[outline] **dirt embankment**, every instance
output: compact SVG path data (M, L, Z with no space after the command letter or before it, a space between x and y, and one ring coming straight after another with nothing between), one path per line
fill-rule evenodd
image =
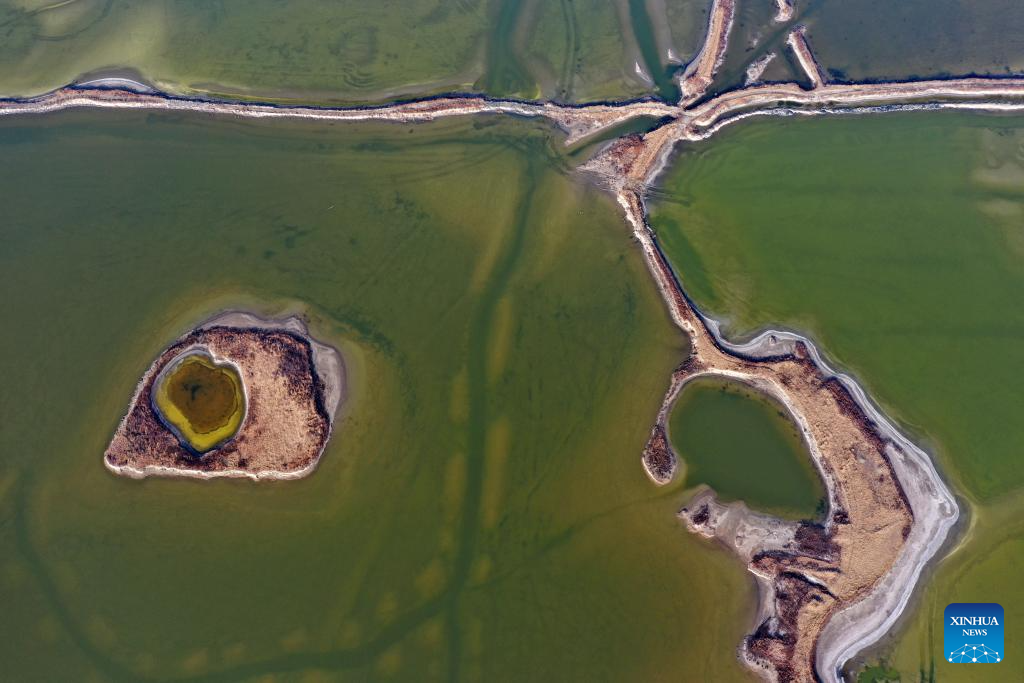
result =
M685 106L699 99L707 90L713 81L715 73L724 61L728 46L729 33L733 24L735 13L735 0L713 0L704 42L696 57L688 64L680 79L681 98L680 105Z
M676 106L655 101L637 101L618 104L594 104L578 107L554 104L491 99L483 97L439 97L385 106L338 108L222 101L180 97L134 88L108 87L67 87L36 98L0 100L0 115L39 114L84 107L97 108L184 111L213 115L269 119L296 119L357 122L362 121L390 121L406 123L427 122L446 117L494 113L549 118L568 133L567 144L572 144L637 117L665 118L677 116L680 109Z
M776 13L772 20L776 23L784 23L792 19L794 14L794 7L793 0L776 0Z
M787 44L793 50L798 62L810 81L812 89L820 88L826 81L824 73L813 54L806 36L807 30L805 26L797 26L787 37Z

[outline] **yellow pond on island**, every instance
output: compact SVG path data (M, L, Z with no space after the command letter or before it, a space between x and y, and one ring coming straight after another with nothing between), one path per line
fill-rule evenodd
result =
M161 372L155 383L152 403L155 411L185 446L198 453L204 453L223 443L237 433L245 414L245 401L241 377L232 365L218 364L206 353L192 351L175 361Z

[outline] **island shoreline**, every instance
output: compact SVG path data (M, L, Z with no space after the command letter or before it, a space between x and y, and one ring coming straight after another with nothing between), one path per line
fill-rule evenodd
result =
M169 478L189 478L207 480L219 478L246 478L253 481L272 480L293 480L307 477L316 470L333 435L338 412L347 399L347 370L343 354L336 348L312 337L305 322L295 315L278 318L266 318L250 312L233 309L223 311L208 318L177 339L154 359L137 384L127 411L120 421L103 460L105 467L114 474L134 479L141 479L151 476ZM315 408L325 418L326 432L319 446L306 465L293 469L247 469L232 467L217 469L193 467L180 462L173 465L122 463L113 461L111 448L118 439L124 439L124 430L138 408L143 393L150 392L157 377L182 356L201 350L220 363L229 363L242 375L244 370L237 361L209 348L205 344L194 342L176 350L175 346L198 334L219 330L236 330L249 333L285 333L309 346L310 359L315 378L311 392ZM247 406L252 389L242 382ZM236 437L245 433L247 423L243 420ZM200 463L208 454L204 454L189 462ZM214 454L223 446L218 446L208 453ZM175 354L164 360L172 348ZM223 444L230 444L234 437Z

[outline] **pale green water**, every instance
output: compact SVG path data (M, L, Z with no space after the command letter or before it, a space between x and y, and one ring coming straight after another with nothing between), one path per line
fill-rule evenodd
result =
M685 352L613 201L569 178L545 127L489 118L425 126L276 125L160 114L71 112L0 121L5 211L0 227L1 374L7 389L0 394L0 660L7 680L714 680L749 680L735 662L735 648L753 617L750 576L726 553L686 533L675 518L682 488L656 489L637 462L671 370ZM102 453L144 369L169 341L220 308L241 306L267 315L305 309L315 336L341 346L348 362L351 395L317 473L303 481L274 483L121 479L102 468Z
M713 488L722 501L742 500L753 509L795 519L808 519L824 514L826 502L823 482L815 470L795 424L779 404L739 383L717 379L697 379L684 387L670 417L669 430L673 446L685 463L685 479L687 486L706 484Z
M967 544L931 577L906 630L886 648L907 680L915 680L919 671L938 680L985 680L986 672L946 663L941 657L941 613L947 602L1000 602L1011 624L1024 620L1024 598L1015 571L1024 561L1021 504L1024 481L1020 386L1024 378L1024 312L1019 304L1024 285L1024 118L916 112L903 114L820 119L757 120L723 130L713 143L684 148L653 206L652 221L687 290L707 312L727 319L727 334L738 338L767 325L786 325L809 333L830 357L858 377L874 397L932 452L955 489L975 503L968 512L974 521ZM998 672L1006 681L1024 676L1024 659L1008 657Z
M378 101L446 92L480 91L492 95L581 101L631 98L671 91L665 68L669 46L684 59L699 48L708 0L674 0L672 7L633 0L352 0L341 2L314 0L183 1L179 0L0 0L0 95L31 95L57 88L89 73L132 69L170 91L236 97L340 103ZM638 61L654 76L657 86L644 82L633 70ZM648 17L648 4L660 13Z

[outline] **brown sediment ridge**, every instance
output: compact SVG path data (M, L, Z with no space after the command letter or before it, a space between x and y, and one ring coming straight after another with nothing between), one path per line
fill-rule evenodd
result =
M344 370L339 352L311 339L299 319L265 320L239 311L218 317L178 339L160 354L141 379L129 408L104 455L104 463L112 472L133 478L152 476L191 477L195 478L246 477L253 479L293 479L308 475L314 469L331 434L333 420L344 393ZM162 422L153 405L152 394L155 382L162 370L187 353L207 353L215 362L233 365L241 377L246 401L246 413L237 433L221 445L201 455L195 454Z
M685 106L699 99L707 90L711 84L718 69L724 61L728 45L728 37L734 20L735 10L735 0L713 0L709 15L707 31L701 48L694 59L688 64L680 78L680 86L681 94L680 105Z
M759 618L740 650L743 660L767 679L786 681L838 681L840 667L887 632L904 608L925 564L937 554L958 516L958 506L927 455L912 443L876 408L856 382L827 366L809 340L789 332L769 331L741 346L722 338L715 321L701 316L687 299L646 221L644 196L678 142L705 140L727 125L751 116L952 108L992 111L1024 111L1024 79L969 78L898 83L826 84L806 40L793 40L802 65L815 64L821 83L809 91L796 84L757 85L725 93L695 105L704 95L725 56L735 0L714 0L704 46L681 76L682 100L678 106L655 102L572 106L471 97L441 97L380 107L324 108L188 99L134 89L69 87L37 98L0 100L0 114L36 114L77 107L182 111L238 117L360 121L422 122L449 116L495 113L547 117L567 132L569 145L638 116L669 117L673 120L646 134L622 137L581 167L615 193L675 323L691 338L690 354L675 371L641 460L650 479L663 484L674 476L678 465L665 431L666 417L683 386L694 377L712 375L741 381L780 400L794 419L828 491L829 511L818 524L790 524L745 510L741 504L721 505L706 491L680 513L691 530L728 544L748 565L760 588ZM188 467L169 449L170 464L146 463L143 454L123 448L129 412L108 452L107 467L128 475L291 477L309 473L320 453L308 448L300 459L288 455L258 471L224 465L205 470ZM161 356L141 382L133 407L161 364L171 359ZM780 16L790 3L777 1Z
M620 104L596 104L578 107L554 104L496 100L480 97L440 97L376 107L334 108L235 102L177 97L134 88L107 88L67 87L35 98L0 100L0 115L35 114L82 107L180 111L249 118L296 119L331 121L391 121L409 123L432 121L444 117L496 113L548 118L565 130L570 144L637 117L660 118L677 115L678 107L655 101L639 101Z
M890 109L966 109L991 112L1024 111L1024 79L966 78L900 83L844 84L824 84L808 92L795 83L757 85L722 94L699 105L681 110L673 120L646 134L628 136L617 141L584 165L583 170L600 177L610 189L634 188L643 192L660 173L675 145L680 142L694 142L708 139L725 126L751 116L771 114L804 114L811 115L863 111L886 111Z
M794 16L794 0L775 0L776 4L776 13L772 20L776 23L783 23L789 21Z
M793 50L798 62L810 81L813 90L824 85L826 78L811 49L806 36L807 30L805 26L798 26L788 34L786 43Z

